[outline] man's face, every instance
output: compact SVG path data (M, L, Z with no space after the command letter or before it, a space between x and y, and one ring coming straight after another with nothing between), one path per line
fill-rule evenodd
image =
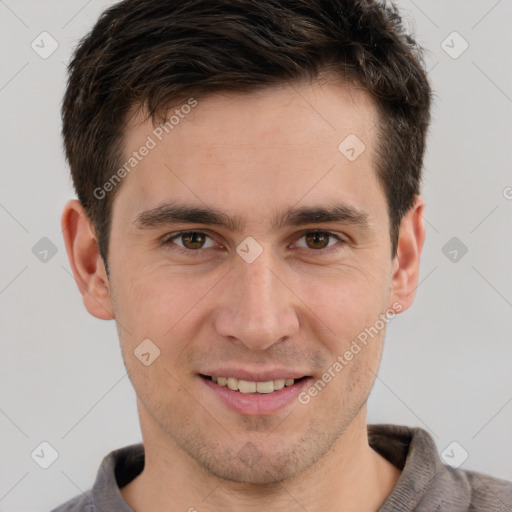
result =
M109 253L110 286L124 360L139 400L140 423L167 436L206 470L222 478L257 483L284 480L308 468L340 440L340 436L361 418L379 366L385 329L381 329L344 365L308 402L298 399L348 351L359 334L374 325L393 304L391 244L385 194L377 179L375 157L377 115L372 101L359 90L335 83L270 88L256 94L217 94L202 100L159 141L151 124L139 117L126 129L125 160L152 138L156 144L124 179L114 200ZM166 204L216 210L237 221L237 226L214 224L202 220L186 222L143 213ZM203 376L234 377L249 381L266 381L296 378L295 384L272 393L246 394L215 383ZM317 222L308 215L294 223L283 215L293 209L332 209L341 205L347 211L338 220ZM147 367L133 353L148 338L161 352ZM153 360L154 350L144 345L146 362ZM365 150L354 160L361 148L354 135L365 144ZM348 137L346 144L341 152L337 147Z

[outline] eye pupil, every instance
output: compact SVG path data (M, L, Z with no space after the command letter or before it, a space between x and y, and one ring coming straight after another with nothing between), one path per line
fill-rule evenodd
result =
M203 234L198 232L191 232L182 234L182 239L184 246L190 249L197 249L201 248L205 241L205 238Z
M313 232L306 234L306 237L308 245L312 244L313 248L318 249L322 249L328 246L330 235L323 232Z

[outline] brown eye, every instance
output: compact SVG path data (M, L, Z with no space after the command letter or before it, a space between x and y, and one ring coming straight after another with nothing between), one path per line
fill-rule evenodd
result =
M344 240L337 235L333 233L324 231L311 231L305 233L300 237L296 243L296 247L315 250L319 251L330 248L338 243L338 245L343 245Z
M175 245L178 249L182 248L186 250L195 251L202 249L212 248L215 244L211 237L202 232L182 232L174 235L165 240L165 244L170 245Z
M205 237L203 233L192 232L190 233L185 233L181 235L181 237L184 247L191 249L200 249L203 245L205 241Z
M307 243L310 248L317 249L322 249L328 246L329 240L332 236L327 233L321 232L313 232L305 235Z

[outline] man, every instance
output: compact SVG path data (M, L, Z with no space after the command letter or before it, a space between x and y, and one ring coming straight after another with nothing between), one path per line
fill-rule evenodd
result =
M509 511L512 501L512 483L443 465L430 434L419 428L366 424L366 404L378 371L387 323L413 303L425 233L419 184L432 94L413 39L404 33L397 12L370 1L162 1L127 0L107 10L75 52L63 106L63 130L66 152L79 200L68 201L62 216L67 253L87 310L97 318L116 320L125 365L136 392L143 443L114 451L104 459L92 490L54 510L62 511L216 511L245 510L446 511Z

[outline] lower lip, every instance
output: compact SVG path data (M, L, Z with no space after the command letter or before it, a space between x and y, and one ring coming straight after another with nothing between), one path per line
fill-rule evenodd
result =
M220 400L230 408L240 414L251 416L257 416L268 415L277 412L296 400L303 388L307 385L310 378L304 378L290 386L281 389L267 394L245 394L238 391L234 391L225 386L221 386L203 377L198 377Z

